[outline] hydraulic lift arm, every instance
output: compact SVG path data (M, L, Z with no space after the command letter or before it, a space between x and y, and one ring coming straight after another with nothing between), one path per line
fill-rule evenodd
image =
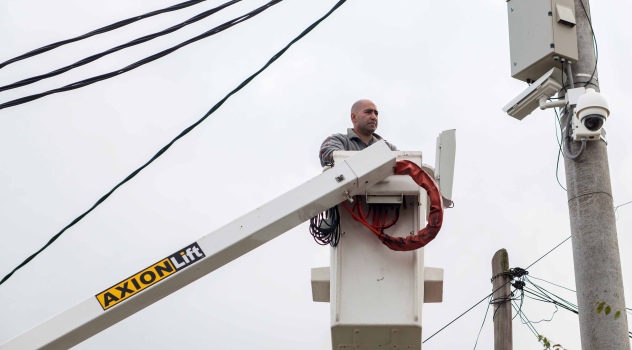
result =
M1 345L0 350L47 349L68 349L213 271L236 259L329 208L334 206L393 174L396 159L386 144L382 140L305 183L211 233L114 285Z

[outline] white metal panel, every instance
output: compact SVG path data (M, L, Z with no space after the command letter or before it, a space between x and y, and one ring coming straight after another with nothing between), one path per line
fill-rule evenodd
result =
M577 22L576 21L575 15L573 11L570 7L565 6L561 4L556 4L557 22L569 26L575 26Z
M555 49L555 53L561 57L569 59L574 63L578 60L578 46L577 29L575 25L575 12L574 14L575 5L574 0L553 0L551 6L555 16L552 16L553 24L553 37Z
M325 210L341 202L345 197L344 192L356 193L364 189L365 183L358 181L357 174L376 182L392 174L395 159L385 142L379 142L345 162L339 164L333 169L323 173L268 203L203 237L196 242L204 256L191 265L136 293L119 303L105 310L94 295L86 300L0 346L0 350L46 349L67 349L148 306L283 233ZM118 283L109 288L117 287Z
M384 141L380 141L359 152L355 152L356 156L345 159L344 162L348 163L356 175L363 189L370 187L385 179L380 174L376 174L374 170L379 159L390 159L388 161L393 169L395 165L395 161L392 161L394 154L388 147L375 147L379 145L385 145ZM372 156L365 155L363 156L358 156L368 151L366 150L371 150ZM353 194L361 193L359 192L354 192Z
M331 260L331 291L330 298L333 349L352 345L359 349L387 348L394 345L408 349L421 349L422 309L424 290L424 249L406 252L394 251L385 246L363 225L353 220L346 210L340 206L342 236L338 246L332 249ZM406 196L406 209L400 209L400 218L395 226L387 230L391 235L401 237L417 232L420 227L420 219L426 210L425 206L416 204L427 202L423 191L424 199L420 201L418 196Z
M553 96L559 92L562 89L561 80L556 80L555 76L561 76L561 70L557 68L551 68L548 72L543 75L509 103L503 107L503 111L520 121L533 112L539 105L539 99L544 96L548 98Z
M422 319L422 310L424 290L424 249L406 252L394 251L383 245L368 228L353 219L349 213L340 205L339 209L341 216L341 228L344 233L337 247L331 249L330 300L333 349L344 348L365 349L390 348L421 349ZM427 194L408 176L392 176L365 191L373 197L379 198L378 193L388 198L400 195L404 191L411 191L414 195L404 195L405 205L400 206L400 216L396 225L386 230L390 235L401 237L416 233L425 222L424 218L427 211ZM421 166L421 152L392 152L399 155L397 160L408 159ZM343 160L350 152L334 152L335 163Z
M577 39L576 29L557 21L558 16L557 11L551 0L508 0L507 6L509 30L511 77L524 81L535 81L553 67L559 67L561 62L554 60L555 56L573 61L578 60ZM570 9L574 9L573 0L555 0L555 4L560 4Z
M419 191L419 186L408 176L396 175L392 175L378 182L374 186L367 187L365 191L367 195L387 195L392 194L417 195ZM392 151L393 155L397 156L397 160L408 160L422 167L422 152L414 151ZM334 163L337 164L358 153L360 151L334 151Z
M318 302L330 302L330 267L320 267L318 268L311 268L311 281L313 301Z
M434 178L436 179L444 201L444 206L449 207L452 203L452 194L456 148L456 140L455 129L443 131L438 137L437 142L435 164L435 173Z
M414 310L413 303L415 288L413 273L416 266L418 251L406 252L392 251L381 243L365 226L353 220L343 208L341 212L342 229L345 234L341 239L338 247L334 248L334 259L332 266L342 279L338 281L340 285L340 294L336 300L339 308L334 316L335 324L367 324L371 325L386 324L400 324L417 323L420 310ZM408 235L416 228L415 219L419 217L410 210L401 211L397 225L386 231L390 234L400 237ZM413 205L413 198L408 198L409 205Z
M443 301L443 288L444 270L440 268L428 267L424 267L424 303L438 303Z
M547 13L551 10L550 0L511 0L507 2L510 48L511 70L512 77L516 78L517 75L553 51L551 45L553 42L553 30L550 18ZM533 80L537 80L540 76L534 77L528 77Z

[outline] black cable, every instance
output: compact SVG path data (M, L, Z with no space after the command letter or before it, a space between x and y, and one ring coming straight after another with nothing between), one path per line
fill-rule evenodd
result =
M632 201L630 201L625 203L624 203L615 207L615 210L618 209L618 208L629 204L632 203Z
M581 144L580 148L577 153L573 153L571 149L570 143L572 138L572 125L574 105L569 107L564 108L565 115L567 119L566 123L565 134L563 138L562 137L564 148L564 154L566 158L573 160L579 159L585 150L587 144L587 138L581 138ZM566 68L567 72L567 80L571 88L575 86L573 81L571 65L567 64Z
M427 338L422 342L422 344L426 342L427 341L446 328L475 307L490 297L497 291L504 287L510 281L507 281L507 282L486 296L474 305L460 315L450 322L433 334Z
M521 289L521 296L519 300L520 300L519 310L521 310L523 306L524 300L524 291L522 287ZM512 321L519 315L517 314L512 317ZM512 303L517 300L513 299L512 298Z
M526 325L532 332L535 336L537 339L539 335L539 333L531 323L527 317L522 310L522 308L518 308L512 303L513 306L520 318L522 323Z
M556 122L555 126L555 130L556 140L558 144L560 151L562 150L563 134L563 128L561 120L559 116L559 114L555 108L553 108L556 117L554 121ZM558 132L558 127L559 129L559 135Z
M535 277L535 276L530 275L529 278L533 278L538 280L543 281L550 284L554 285L563 289L565 289L574 293L576 293L576 291L566 287L559 285L543 279Z
M614 208L614 212L616 217L615 221L619 220L618 219L618 208L629 204L632 203L632 201L628 201L630 202L627 202L623 204L619 205L615 207Z
M554 303L553 304L555 308L555 309L553 313L549 319L542 319L539 321L531 321L532 324L544 322L551 322L555 316L555 315L559 310L558 304Z
M562 151L561 147L558 151L556 166L556 179L561 188L565 191L567 191L567 190L561 183L559 179L559 170L560 156L562 155Z
M333 247L337 246L341 235L340 224L340 216L337 205L310 219L310 226L309 230L315 241L320 245L330 245Z
M525 269L525 270L528 269L534 265L554 250L556 249L564 243L569 239L572 237L570 236L563 241L557 245L545 254L530 265L526 268Z
M372 209L376 213L385 213L385 220L388 215L389 210L391 209L395 210L394 217L390 223L385 226L380 226L379 228L380 232L385 233L385 230L391 227L396 224L399 218L400 210L400 205L398 204L394 205L390 204L369 204L369 213Z
M541 291L535 291L529 288L525 287L526 290L525 295L531 299L537 301L549 303L554 304L556 307L559 306L563 308L576 314L578 314L577 306L561 298L560 301L554 299L549 295Z
M504 284L486 296L477 303L453 320L440 329L432 335L423 341L422 343L424 343L446 328L457 320L475 307L489 297L493 295L493 293L503 288L506 284L511 282L511 279ZM518 274L522 276L527 275L526 270L534 265L554 250L571 238L570 236L549 251L539 258L525 269L516 268L512 269Z
M587 87L588 85L592 85L598 88L600 87L592 82L597 69L598 59L598 46L594 30L591 19L587 12L586 8L582 0L580 0L580 3L588 21L591 30L593 41L595 48L595 63L593 71L588 81L578 81L574 84L584 84L584 87ZM567 84L561 89L565 90L571 85Z
M583 193L579 195L573 197L568 200L568 202L570 202L575 199L585 196L596 194L604 194L608 196L612 199L612 195L610 193L603 191L595 191L593 192Z
M92 36L104 33L133 23L159 14L170 12L186 8L207 0L190 0L192 1L187 1L165 8L138 16L132 17L115 23L95 30L77 37L60 41L55 43L44 46L24 54L8 60L0 64L0 69L12 63L41 54L61 46L88 38Z
M31 84L41 80L56 76L78 67L80 67L103 57L116 52L154 39L159 37L176 31L188 25L199 21L242 0L233 0L219 6L201 13L183 22L161 31L144 36L102 52L88 57L69 65L44 74L21 80L17 82L3 86L0 86L0 92Z
M525 278L536 290L531 289L527 287L526 289L528 293L529 293L541 299L533 299L535 300L552 303L556 305L564 308L576 314L578 313L578 306L557 295L534 283L529 278Z
M578 314L578 310L574 304L570 303L567 305L551 298L547 295L542 295L535 293L531 290L529 290L524 294L528 297L533 300L552 304L557 308L558 306L563 308L575 314ZM530 294L534 296L530 296L527 294Z
M507 301L520 300L516 298L515 299L512 291L510 294L504 297L493 299L489 302L492 304L498 304L498 307L496 307L493 315L492 318L494 321L496 313L500 310L501 306L507 302Z
M330 11L308 27L282 49L270 58L268 62L261 68L245 80L211 108L203 117L183 131L165 146L161 149L147 162L129 175L101 198L88 210L75 219L49 240L47 244L35 253L30 256L0 281L0 285L10 278L17 270L24 266L36 256L50 245L56 240L68 229L74 225L103 202L115 191L121 186L133 178L141 171L163 154L178 140L187 134L223 105L231 96L240 90L267 68L286 52L291 46L310 32L343 4L347 0L339 0Z
M562 148L563 150L563 130L559 116L558 111L553 108L554 113L555 111L556 119L556 138L558 145L558 152L556 166L556 179L561 188L565 191L567 191L567 190L561 183L559 177L559 169L560 157L563 153ZM558 125L560 129L560 133L558 137L557 129Z
M578 315L578 305L572 303L549 291L542 287L535 284L527 277L528 282L535 287L537 291L526 287L527 293L533 295L533 297L529 296L528 297L533 300L555 304L556 310L553 315L557 312L558 306L563 308L574 313L574 314ZM535 278L560 287L576 293L576 291L569 289L547 281L537 278ZM629 331L629 337L632 338L632 332ZM537 323L542 321L532 322L533 323ZM632 310L629 308L625 308L628 310ZM549 320L542 320L545 321L551 321ZM534 278L536 277L530 276Z
M487 315L489 310L489 308L492 302L490 296L490 302L489 300L488 306L485 313L483 321L478 333L474 347L474 350L476 349L479 338L486 320Z
M492 277L491 282L493 283L494 279L503 275L508 276L509 280L508 281L516 289L507 295L503 297L491 300L491 303L499 305L495 309L492 319L495 319L495 316L502 306L502 305L508 301L520 300L522 305L524 294L523 288L525 284L524 280L526 275L529 275L527 270L517 267L516 268L512 268L505 272L500 273ZM521 295L517 298L513 295L516 290L519 290ZM518 281L511 283L515 278Z
M202 34L183 42L177 45L136 62L121 69L100 75L70 84L63 87L32 95L13 100L0 104L0 110L6 108L11 107L32 101L46 96L52 94L76 89L84 87L100 81L105 80L132 70L165 56L187 45L213 35L221 32L235 25L250 19L283 0L273 0L268 3L242 16L238 17L212 29Z
M576 80L575 85L582 84L584 84L584 87L587 87L587 85L592 85L598 88L600 87L596 84L590 81L577 81ZM563 86L562 89L566 90L571 85L567 84Z

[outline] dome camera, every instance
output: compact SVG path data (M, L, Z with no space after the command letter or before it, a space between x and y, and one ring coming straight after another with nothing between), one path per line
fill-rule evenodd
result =
M605 121L605 119L602 115L593 114L587 116L582 119L582 122L587 129L591 131L595 131L601 129Z
M578 98L575 111L572 128L574 141L581 141L582 139L593 140L599 140L603 126L609 115L608 103L604 97L593 89L589 88Z

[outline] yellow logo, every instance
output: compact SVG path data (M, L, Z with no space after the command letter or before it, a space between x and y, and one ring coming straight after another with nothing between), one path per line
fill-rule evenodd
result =
M124 280L96 295L96 297L103 309L105 310L137 294L141 291L200 260L205 256L196 242L181 250Z

